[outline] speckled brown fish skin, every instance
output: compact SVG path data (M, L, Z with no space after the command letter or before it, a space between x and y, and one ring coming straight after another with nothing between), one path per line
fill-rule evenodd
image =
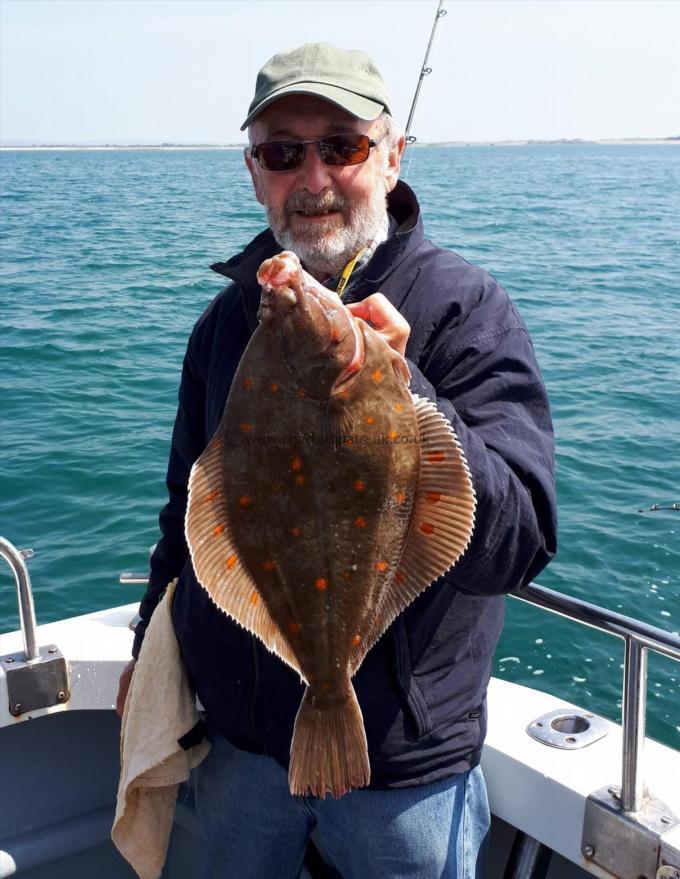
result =
M471 533L475 502L467 470L451 430L429 405L415 402L408 389L408 369L403 358L363 321L355 319L337 297L303 272L295 255L284 253L264 263L258 275L263 289L258 326L236 372L219 430L192 473L186 532L197 576L214 601L296 669L308 685L296 722L291 751L290 785L292 793L337 796L370 780L363 719L350 680L365 655L397 613L460 555ZM436 469L455 449L460 458L448 468L455 478L442 478ZM449 509L457 536L455 542L439 523ZM439 507L434 518L425 511L427 505Z

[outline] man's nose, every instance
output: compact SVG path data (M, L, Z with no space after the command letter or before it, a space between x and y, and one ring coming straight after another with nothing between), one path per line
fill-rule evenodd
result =
M331 167L325 164L320 156L318 148L314 142L306 145L305 153L302 164L298 170L299 180L302 187L315 195L320 193L325 190L332 184L333 180L331 173Z

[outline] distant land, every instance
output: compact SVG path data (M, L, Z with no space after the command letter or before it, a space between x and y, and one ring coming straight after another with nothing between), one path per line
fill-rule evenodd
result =
M0 150L183 150L240 150L248 145L244 143L215 144L207 143L99 143L41 143L12 142L0 145ZM646 138L598 139L594 140L565 138L553 140L530 139L522 140L474 141L463 140L436 142L417 141L411 145L418 147L462 147L493 146L566 145L680 145L680 135L661 138Z

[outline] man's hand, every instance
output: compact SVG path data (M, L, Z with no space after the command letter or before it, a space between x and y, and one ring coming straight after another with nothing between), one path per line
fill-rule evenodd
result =
M383 336L390 346L404 356L407 342L410 334L410 326L406 320L389 301L383 294L378 292L369 296L361 302L346 304L354 316L361 318L371 325L375 330Z
M116 710L118 715L122 718L126 700L132 677L136 664L136 659L132 659L126 665L119 679L119 687L116 704Z

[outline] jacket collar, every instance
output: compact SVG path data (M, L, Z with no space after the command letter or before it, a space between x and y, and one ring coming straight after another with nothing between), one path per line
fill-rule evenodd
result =
M361 281L348 297L347 302L362 299L379 288L403 261L423 241L423 229L420 208L415 195L406 183L399 181L388 197L388 210L398 223L397 229L386 241L379 245L364 272ZM225 262L218 262L211 265L211 269L235 282L241 288L247 315L253 329L257 324L256 313L259 305L260 289L255 276L261 263L281 250L270 229L266 229L254 238L243 251Z

